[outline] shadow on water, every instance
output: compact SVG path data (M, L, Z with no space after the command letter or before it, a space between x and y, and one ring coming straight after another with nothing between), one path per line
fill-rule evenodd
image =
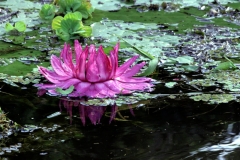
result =
M239 139L238 135L240 131L240 109L239 104L235 102L231 102L227 104L209 105L202 102L195 102L185 97L171 99L167 97L160 97L153 100L144 107L134 107L132 111L125 107L118 107L115 119L109 125L109 120L111 117L112 108L108 106L104 109L104 113L99 124L92 125L86 113L86 126L83 125L79 116L79 112L78 107L73 107L72 114L72 124L65 108L62 108L62 114L52 118L46 118L47 116L60 111L59 104L59 99L50 96L36 97L36 88L30 88L23 90L5 85L1 90L8 93L1 93L0 105L7 114L9 118L23 126L29 124L23 129L7 139L3 140L6 145L0 146L4 148L18 144L21 146L18 151L11 150L11 153L6 152L1 156L10 159L27 159L31 156L31 159L75 159L79 158L88 159L149 159L153 160L162 159L190 159L205 158L216 159L220 157L234 159L239 152Z

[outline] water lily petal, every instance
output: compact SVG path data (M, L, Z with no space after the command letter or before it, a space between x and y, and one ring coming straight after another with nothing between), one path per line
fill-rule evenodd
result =
M139 56L137 55L138 56L134 56L126 62L119 67L116 72L115 77L121 76L122 74L126 72L129 68L136 60Z
M34 86L39 88L42 89L52 89L56 88L56 84L35 84Z
M151 78L141 77L129 77L121 76L114 79L121 82L128 83L128 82L131 83L129 82L134 83L149 82L151 82Z
M79 78L80 80L85 81L86 79L86 62L88 55L88 53L89 49L87 45L84 50L81 54L81 55L78 59L79 63L80 64L76 65L75 73L75 77Z
M107 97L115 97L118 92L115 92L109 88L106 84L102 83L96 83L95 85L95 89L101 94L105 97L103 98ZM102 98L104 97L100 97Z
M75 56L76 62L76 66L79 66L80 61L78 60L80 60L79 57L80 57L82 52L83 52L82 48L78 40L75 40L74 42Z
M75 88L76 91L78 92L79 96L84 96L85 92L90 88L91 84L92 83L86 82L82 82L78 84Z
M141 62L143 63L137 64L130 69L126 71L126 72L121 75L123 78L123 76L126 77L131 77L137 74L140 70L145 64L145 62Z
M102 98L102 96L95 88L95 84L93 84L87 89L89 90L86 90L84 94L88 97L93 98Z
M52 55L51 58L51 64L53 69L58 75L63 76L71 76L71 72L65 71L63 68L61 63L63 62L57 57L58 56Z
M137 90L141 91L146 89L149 90L150 90L150 89L152 86L152 84L148 83L143 83L145 82L139 83L130 83L128 82L126 83L118 81L117 84L118 82L118 86L119 85L125 89L131 91Z
M55 89L51 89L47 91L49 92L48 93L53 96L55 96L59 95L58 91L57 93Z
M47 69L43 67L38 67L40 73L47 79L51 82L54 83L59 83L60 81L69 79L69 76L61 76L52 71L50 71Z
M99 81L104 81L108 79L111 72L111 64L109 59L105 53L104 52L102 46L100 46L98 50L98 52L96 62L99 73Z
M102 82L109 88L117 94L126 94L130 93L132 92L128 91L125 89L120 85L118 84L120 83L116 83L119 81L111 80L109 80L105 82Z
M110 57L112 69L111 73L109 77L110 78L114 77L116 74L116 73L118 66L118 56L119 44L118 42L112 51L110 51Z
M62 88L63 89L67 89L71 86L73 86L71 85L75 86L80 83L82 82L80 80L75 78L70 78L72 79L69 79L60 83L56 84L56 86Z
M89 58L87 63L86 74L86 80L90 82L98 82L100 79L99 72L96 62L96 51L94 45L90 45L89 50L89 54L90 52Z
M61 57L63 61L66 65L68 67L72 70L74 69L73 63L72 60L72 53L71 49L70 44L66 44L65 42L63 50L61 52L60 57Z

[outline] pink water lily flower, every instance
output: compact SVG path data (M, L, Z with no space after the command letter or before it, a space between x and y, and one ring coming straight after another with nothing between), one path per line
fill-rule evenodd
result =
M77 39L74 43L75 54L72 53L72 50L68 44L65 44L63 50L61 51L60 58L54 55L51 56L51 63L53 70L49 70L43 67L39 67L40 73L51 83L47 84L41 84L35 85L41 90L45 90L52 95L59 95L61 94L55 91L57 87L64 89L68 89L70 86L74 86L74 90L67 96L74 97L81 97L86 96L92 98L101 98L114 97L118 94L128 94L134 91L139 91L150 90L153 85L151 82L152 80L151 78L141 77L132 77L136 75L145 64L145 62L140 63L133 66L132 65L139 56L134 56L126 62L120 66L118 66L118 56L119 44L118 42L108 57L104 52L101 45L97 51L96 50L94 45L86 46L83 50Z

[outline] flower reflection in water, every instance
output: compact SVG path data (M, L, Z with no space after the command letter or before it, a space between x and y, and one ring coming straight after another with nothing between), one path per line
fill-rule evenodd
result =
M109 106L111 107L111 111L109 123L111 123L114 119L118 110L118 108L116 104L115 103L111 104L110 104L107 106L89 105L91 106L84 105L84 100L81 99L77 100L73 100L61 98L59 103L60 109L63 105L65 107L69 115L71 123L72 123L72 113L73 107L78 107L80 118L82 122L82 123L85 127L86 122L86 118L89 118L91 122L91 123L95 125L100 123L101 118L105 112L108 106ZM130 112L134 115L132 110L130 108Z

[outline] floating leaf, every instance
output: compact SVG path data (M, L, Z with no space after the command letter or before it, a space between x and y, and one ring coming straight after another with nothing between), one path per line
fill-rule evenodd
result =
M72 93L74 89L74 86L70 86L68 89L64 90L63 89L58 87L56 88L56 92L61 93L59 94L66 95Z
M165 83L165 86L169 88L173 88L177 83L178 82L167 82L169 83Z
M227 62L223 62L219 64L218 65L215 69L218 70L232 70L238 68L233 64L235 63L229 61Z
M153 60L155 57L150 54L146 52L141 49L140 49L137 47L133 45L127 41L123 39L121 39L130 45L136 50L140 52L141 54L142 55L149 58L149 59Z
M190 65L188 65L184 66L186 65L182 66L182 68L183 68L187 71L192 71L193 72L198 71L199 67L198 66Z
M26 29L26 24L24 22L20 21L18 21L15 25L15 29L20 32L24 32Z
M189 56L180 56L182 57L178 57L177 56L176 61L178 61L178 63L187 64L192 64L194 62L194 58Z
M9 23L6 23L5 28L6 32L8 32L14 29L13 25Z

